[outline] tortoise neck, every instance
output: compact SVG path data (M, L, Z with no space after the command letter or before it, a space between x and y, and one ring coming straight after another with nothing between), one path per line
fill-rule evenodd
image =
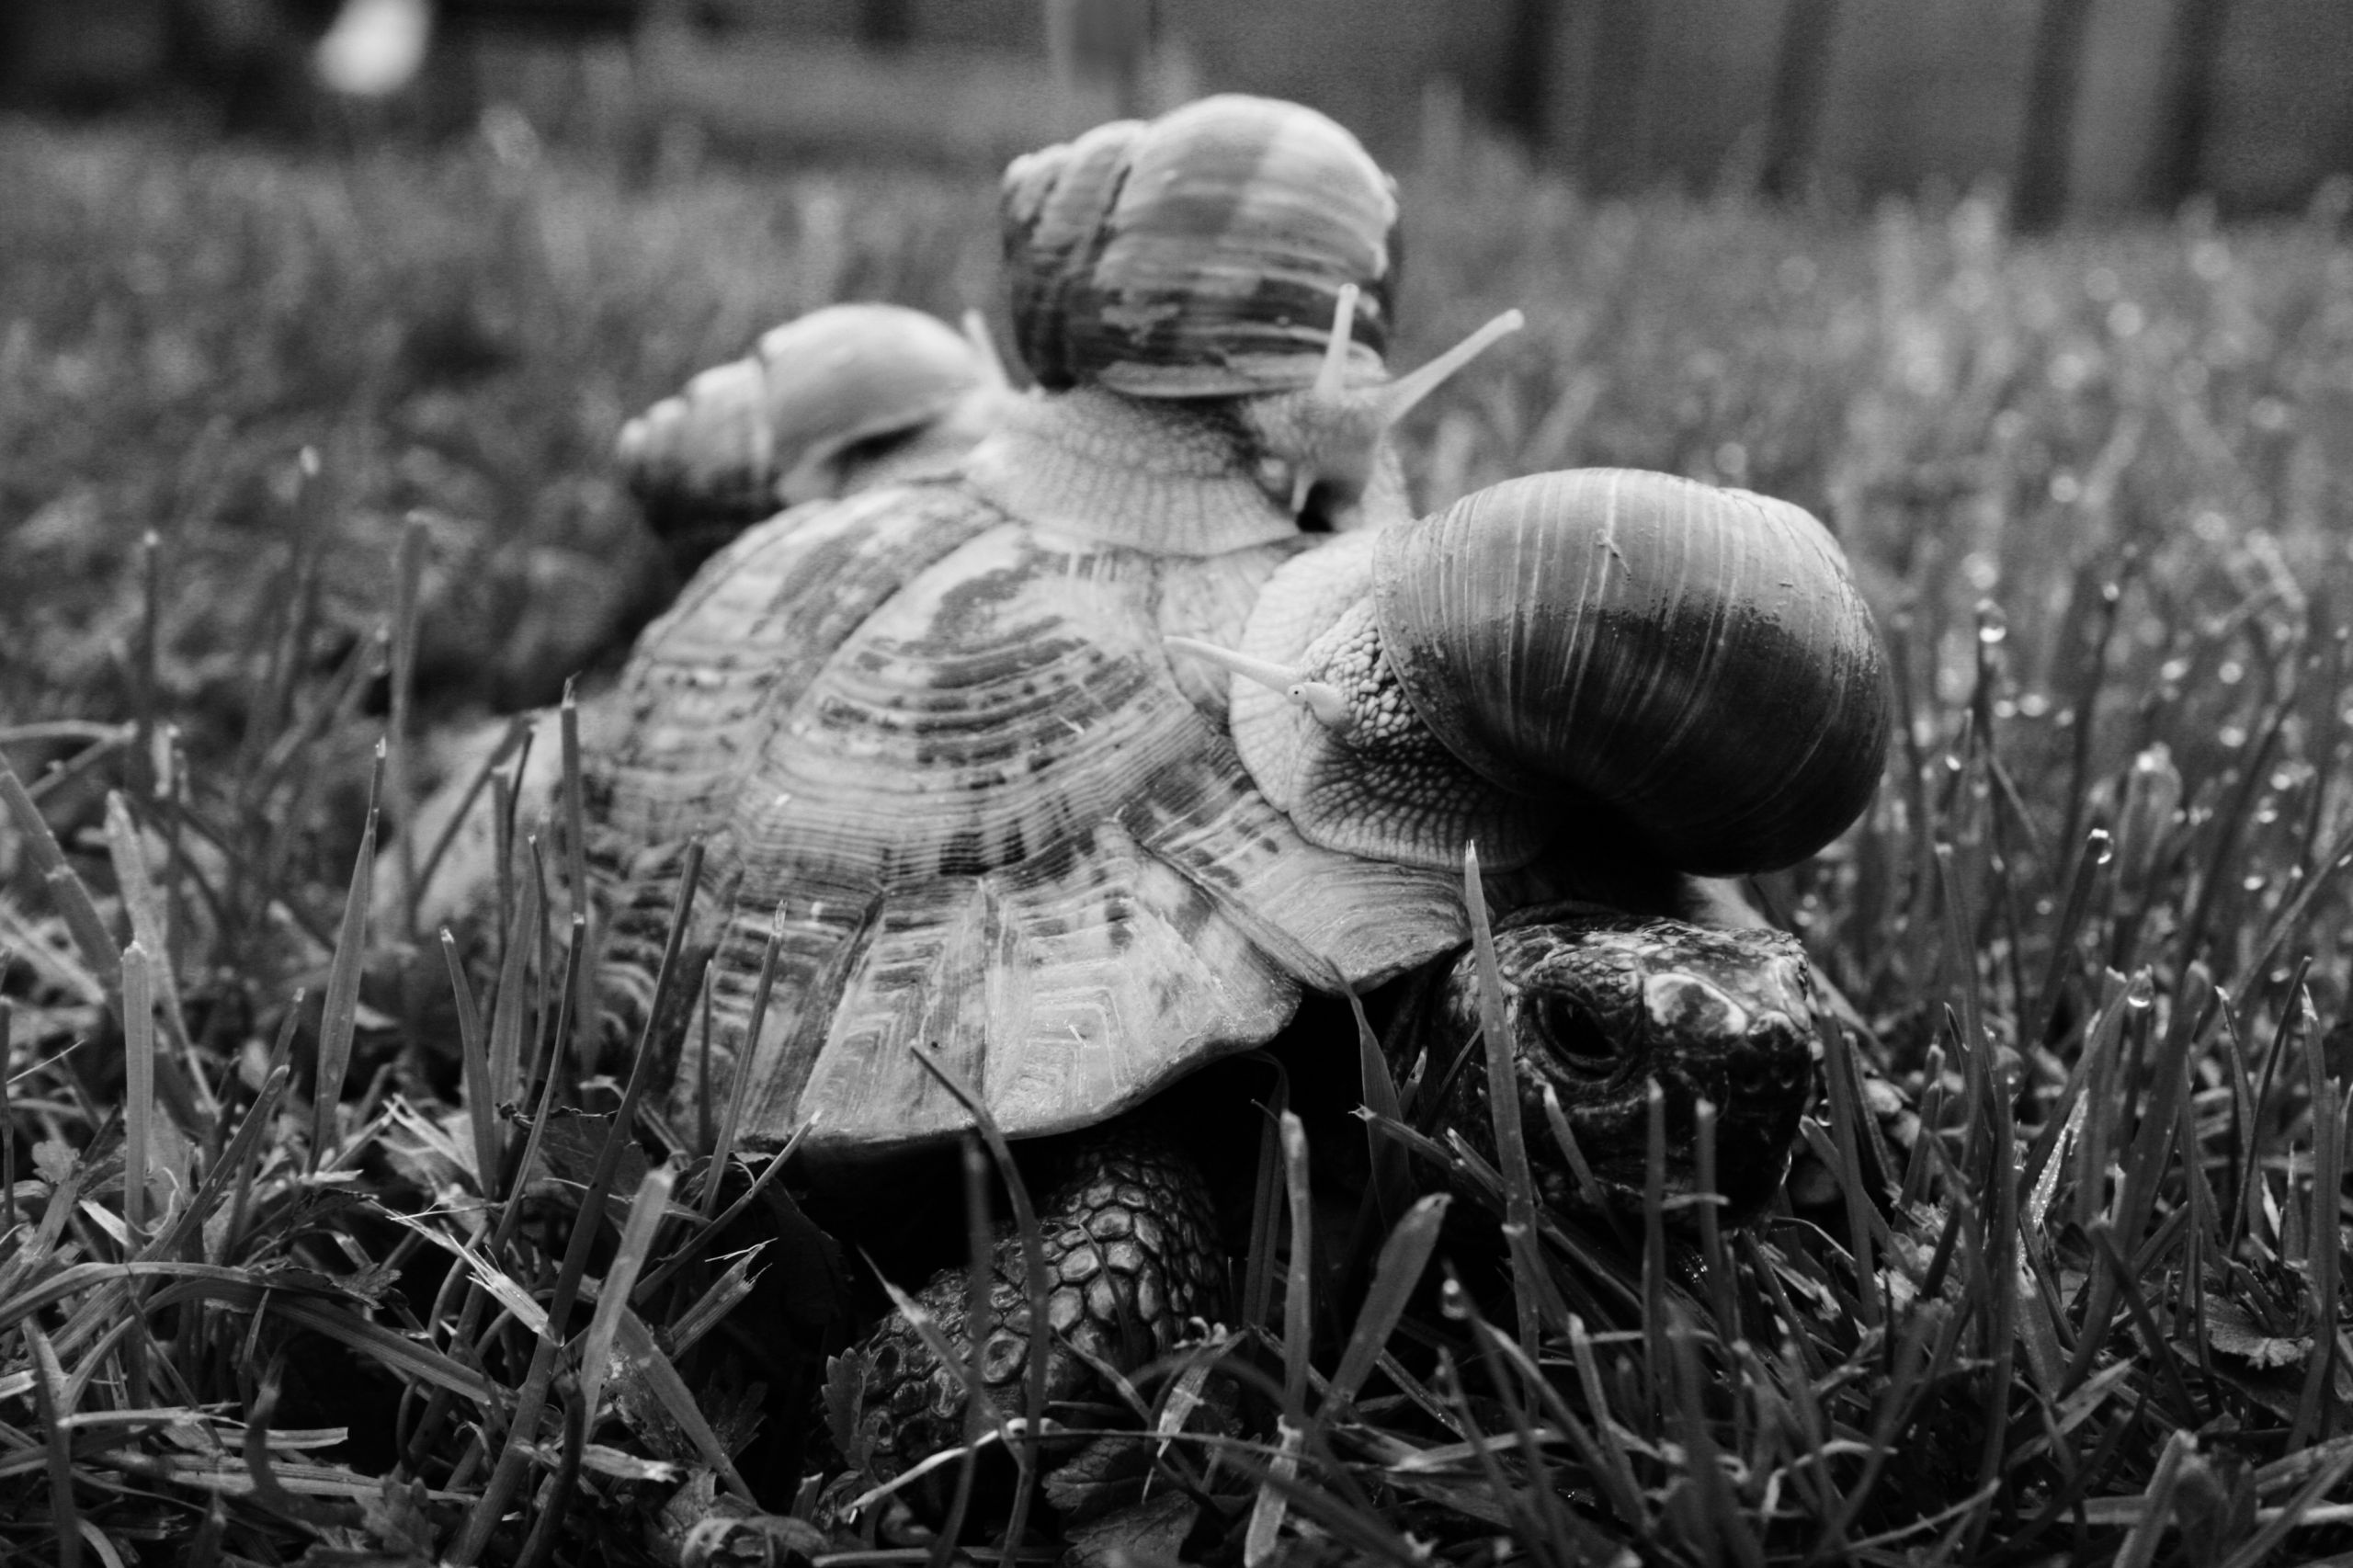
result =
M1255 450L1233 399L1145 400L1085 387L1020 401L996 431L970 452L963 466L968 481L983 498L1026 522L1101 542L1165 555L1208 557L1292 537L1299 531L1289 511L1258 483Z

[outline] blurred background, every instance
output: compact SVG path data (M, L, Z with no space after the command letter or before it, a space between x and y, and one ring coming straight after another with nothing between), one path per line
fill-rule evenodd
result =
M1849 203L1999 180L2023 224L2163 208L2210 192L2228 213L2291 208L2353 166L2353 6L2339 0L11 0L0 9L0 102L85 110L170 104L234 128L336 136L470 128L488 103L515 107L538 131L649 151L665 138L761 158L854 155L983 165L1116 111L1152 111L1202 91L1245 89L1311 102L1357 130L1385 161L1399 162L1465 124L1495 130L1594 193L1673 187Z

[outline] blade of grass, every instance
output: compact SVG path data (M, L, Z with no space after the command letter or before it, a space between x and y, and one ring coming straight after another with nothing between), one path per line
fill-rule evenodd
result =
M12 1103L11 1078L14 1010L11 1001L0 996L0 1241L12 1242L19 1221L16 1192L17 1170L16 1110Z
M1279 1119L1288 1111L1289 1079L1279 1062L1270 1061L1275 1081L1259 1108L1264 1116L1260 1131L1241 1311L1243 1324L1271 1330L1276 1257L1279 1246L1283 1194Z
M620 1320L650 1253L654 1235L666 1213L676 1175L665 1166L650 1169L638 1185L616 1253L600 1286L597 1303L581 1351L578 1381L580 1406L592 1422L610 1362Z
M2009 1071L1996 1068L1987 1075L2001 1092L1998 1103L1989 1108L1992 1139L1988 1152L1991 1204L1979 1207L1987 1223L1982 1244L1993 1290L1987 1332L1992 1358L1984 1393L1984 1433L1974 1493L1986 1500L1969 1513L1961 1534L1974 1552L1990 1523L2008 1441L2010 1400L2016 1391L2017 1326L2018 1304L2018 1177ZM2005 1503L2003 1511L2013 1525L2016 1517Z
M1558 1147L1570 1166L1583 1201L1588 1210L1606 1218L1628 1253L1635 1252L1640 1244L1619 1208L1604 1192L1586 1161L1554 1086L1548 1082L1541 1086L1541 1097L1548 1126Z
M126 788L136 790L153 754L157 687L157 666L160 654L161 547L159 534L153 528L142 531L138 544L139 575L142 589L139 640L134 656L132 691L134 743L125 756L124 780Z
M1858 1102L1859 1074L1843 1020L1825 1017L1821 1027L1825 1051L1824 1076L1828 1085L1834 1145L1843 1179L1838 1183L1844 1198L1862 1324L1867 1329L1881 1326L1884 1312L1873 1249L1874 1223L1880 1220L1866 1187L1868 1176L1859 1153L1861 1143L1860 1111ZM1924 1127L1919 1135L1927 1139L1935 1134Z
M380 740L374 753L363 832L353 871L323 1001L313 1103L313 1127L308 1164L314 1173L324 1161L337 1132L337 1110L344 1088L355 1031L359 985L365 960L379 804L386 751Z
M119 792L109 792L106 812L106 832L111 859L134 939L151 958L149 978L153 996L165 1029L181 1060L160 1062L167 1100L182 1131L195 1140L218 1122L220 1108L206 1081L187 1029L176 979L171 969L172 931L148 870L144 847L127 805Z
M559 1373L552 1391L561 1406L563 1438L558 1462L543 1494L544 1500L529 1529L515 1568L543 1568L552 1559L557 1540L566 1522L577 1483L588 1427L594 1418L594 1409L573 1377Z
M119 943L108 929L85 882L71 868L56 837L12 767L0 756L0 806L6 806L35 869L40 874L86 968L100 981L110 999L119 1000Z
M81 1523L74 1493L74 1465L70 1436L63 1422L72 1412L64 1402L65 1378L51 1343L37 1324L27 1319L20 1326L32 1369L32 1392L46 1447L51 1522L58 1568L79 1568L81 1558Z
M1347 998L1355 1026L1358 1054L1359 1089L1362 1104L1373 1116L1402 1121L1404 1114L1390 1064L1359 995L1335 972L1335 988ZM1404 1150L1376 1132L1368 1120L1365 1131L1370 1171L1370 1194L1379 1223L1385 1228L1398 1223L1414 1199L1410 1173Z
M531 994L532 957L540 947L539 933L543 912L536 879L525 879L512 924L508 927L496 990L492 1006L492 1020L487 1050L487 1087L489 1102L494 1108L519 1099L523 1093L523 1041L527 1031L526 1016Z
M125 1132L122 1216L126 1233L123 1253L126 1259L138 1256L146 1243L154 1096L155 1033L153 1017L155 1001L148 952L135 940L123 952L126 1071L124 1115ZM127 1393L132 1407L145 1408L150 1404L146 1345L142 1342L123 1358ZM127 1284L126 1316L142 1323L137 1287Z
M1645 1081L1646 1138L1643 1267L1643 1302L1644 1425L1649 1426L1664 1418L1666 1407L1662 1380L1668 1372L1668 1356L1665 1337L1669 1323L1666 1302L1668 1260L1665 1232L1665 1113L1664 1090L1654 1075Z
M728 1099L713 1145L699 1198L701 1211L708 1220L716 1210L726 1171L733 1158L743 1108L746 1101L761 1032L771 998L779 962L786 905L781 900L774 912L763 950L749 1016L733 1067Z
M2224 1561L2219 1568L2254 1568L2269 1558L2302 1517L2332 1492L2353 1470L2353 1451L2348 1451L2336 1458L2296 1493L2295 1496Z
M550 1324L561 1334L577 1297L579 1286L624 1149L632 1142L636 1113L651 1074L656 1043L652 1035L677 977L680 955L699 882L705 848L699 837L686 850L662 960L629 1079L580 1204L549 1304ZM498 1462L469 1516L449 1559L460 1568L470 1568L485 1548L528 1463L555 1366L553 1346L544 1342L536 1347Z
M1708 1420L1704 1392L1713 1384L1702 1368L1691 1326L1679 1312L1667 1329L1672 1358L1669 1371L1676 1393L1674 1408L1686 1455L1686 1465L1699 1501L1699 1511L1707 1523L1706 1535L1720 1554L1728 1541L1731 1558L1747 1568L1765 1568L1765 1548L1750 1525L1724 1473L1721 1449Z
M1713 1104L1701 1096L1694 1107L1700 1256L1718 1335L1726 1345L1741 1336L1735 1282L1723 1241L1719 1208L1716 1133L1717 1113Z
M2313 1016L2309 996L2297 998L2306 1015L2306 1052L2311 1085L2313 1151L2308 1266L2305 1278L2313 1327L2313 1347L2288 1442L2290 1451L2303 1447L2316 1436L2324 1441L2329 1435L2337 1335L2339 1260L2341 1254L2342 1140L2345 1119L2345 1098L2336 1079L2328 1075L2317 1017Z
M2105 828L2095 827L2087 836L2076 865L2060 920L2052 932L2049 957L2034 1014L2034 1028L2021 1043L2047 1043L2063 996L2067 978L2076 958L2078 939L2098 875L2113 859L2111 836Z
M777 1176L790 1164L803 1139L818 1122L818 1113L813 1112L792 1131L784 1147L772 1156L746 1189L722 1213L707 1221L669 1257L640 1283L636 1299L642 1305L680 1269L700 1256L705 1247L746 1211Z
M1376 1263L1371 1284L1318 1413L1319 1425L1333 1413L1347 1409L1354 1401L1404 1314L1435 1250L1450 1199L1445 1194L1433 1194L1417 1200L1388 1234Z
M532 714L518 714L512 717L498 744L477 767L458 802L443 823L430 848L415 869L408 918L413 927L416 917L416 907L483 794L490 785L495 771L524 744L532 726ZM497 830L494 827L494 842L497 840Z
M476 1162L475 1172L477 1188L487 1198L495 1198L498 1171L498 1138L489 1062L480 1016L453 933L445 926L438 935L455 1000L460 1038L461 1089L469 1115Z
M1499 1168L1506 1185L1506 1213L1505 1231L1513 1279L1518 1336L1523 1350L1534 1356L1541 1322L1538 1282L1543 1271L1537 1250L1535 1190L1524 1135L1507 1014L1475 842L1465 846L1463 870L1463 895L1472 933L1479 983L1479 1011L1485 1051L1490 1105Z
M1048 1277L1037 1210L1007 1142L984 1100L938 1048L917 1051L917 1059L972 1117L992 1155L1012 1207L1015 1230L1023 1248L1025 1297L1029 1326L1024 1384L1024 1419L1018 1445L1014 1448L1019 1474L1004 1540L1010 1545L1023 1540L1041 1468L1041 1440L1047 1401Z
M131 1235L126 1253L135 1253L145 1239L154 1090L154 990L148 951L135 940L123 952L126 1061L123 1218ZM140 1397L133 1403L143 1407L147 1402Z
M1287 1415L1303 1427L1313 1315L1313 1212L1308 1164L1308 1149L1303 1124L1296 1114L1286 1109L1279 1119L1289 1219L1288 1265L1284 1306L1284 1397Z
M995 1326L991 1284L995 1252L987 1190L989 1165L986 1151L977 1133L969 1131L959 1140L965 1210L967 1256L965 1342L970 1350L963 1377L968 1388L963 1435L964 1448L949 1507L940 1525L931 1558L932 1568L947 1568L962 1534L972 1494L982 1438L996 1425L985 1393L985 1380L979 1376L978 1360Z
M395 841L400 879L401 939L413 944L417 935L417 914L422 884L416 854L411 758L413 705L423 568L430 537L426 515L412 509L404 518L394 561L394 599L392 622L386 778L387 796L399 830Z
M585 801L578 717L578 705L572 679L566 680L559 711L567 879L574 913L593 915L585 857ZM572 999L575 1035L573 1047L584 1078L597 1072L597 1018L591 990L593 976L585 967L578 971L578 992Z

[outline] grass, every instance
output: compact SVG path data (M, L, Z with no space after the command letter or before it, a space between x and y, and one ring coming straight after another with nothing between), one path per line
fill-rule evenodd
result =
M2260 230L2178 222L2018 243L1977 199L1842 220L1674 199L1594 205L1472 143L1407 177L1406 361L1515 304L1531 324L1415 424L1408 456L1432 502L1520 471L1608 461L1741 483L1809 505L1836 528L1882 620L1904 721L1876 805L1831 852L1760 887L1874 1030L1836 1029L1808 1149L1832 1181L1804 1219L1603 1237L1525 1215L1527 1172L1417 1125L1407 1092L1386 1127L1453 1199L1411 1206L1332 1271L1305 1269L1307 1144L1270 1130L1243 1319L1137 1392L1169 1483L1127 1544L1170 1549L1204 1507L1214 1555L1699 1562L2353 1562L2353 1369L2340 1250L2347 1062L2347 483L2353 483L2353 264L2330 213ZM569 1037L558 925L529 876L513 892L506 978L433 1031L360 983L371 824L400 812L431 727L468 709L541 699L646 609L648 563L604 457L620 417L791 313L835 297L891 297L947 312L992 296L988 195L936 176L617 169L517 142L327 161L12 123L0 135L0 1027L8 1040L0 1324L0 1547L74 1562L285 1562L364 1548L396 1561L675 1560L699 1510L717 1531L829 1562L787 1353L816 1337L828 1256L764 1160L654 1166L627 1136L629 1085L577 1085L539 1041ZM1926 1131L1886 1153L1894 1204L1870 1190L1881 1122L1859 1060L1904 1086ZM1244 1389L1223 1437L1203 1424L1204 1368L1222 1357ZM451 993L429 951L405 994Z

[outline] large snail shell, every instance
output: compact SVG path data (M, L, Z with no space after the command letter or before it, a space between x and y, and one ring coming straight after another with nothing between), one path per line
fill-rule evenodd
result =
M1629 833L1663 863L1695 873L1731 874L1786 866L1825 845L1859 815L1878 783L1891 719L1882 656L1873 625L1833 539L1806 511L1786 503L1660 474L1595 469L1538 475L1488 488L1428 518L1341 540L1286 564L1261 596L1244 645L1250 653L1347 687L1360 716L1352 733L1336 736L1279 694L1235 687L1234 732L1253 774L1314 841L1420 864L1459 862L1464 842L1476 839L1487 865L1526 864L1565 838Z
M1057 391L1086 381L1142 397L1232 396L1304 388L1315 381L1342 287L1358 285L1350 379L1378 380L1390 328L1397 206L1392 183L1347 131L1314 110L1276 100L1231 94L1201 99L1151 122L1117 121L1013 162L1000 193L1008 278L1018 350L1042 385Z
M700 556L744 527L795 504L947 467L994 425L1005 393L1001 370L983 349L932 315L888 303L851 303L824 307L768 331L750 356L701 372L678 394L657 403L625 426L617 446L620 469L656 532Z

